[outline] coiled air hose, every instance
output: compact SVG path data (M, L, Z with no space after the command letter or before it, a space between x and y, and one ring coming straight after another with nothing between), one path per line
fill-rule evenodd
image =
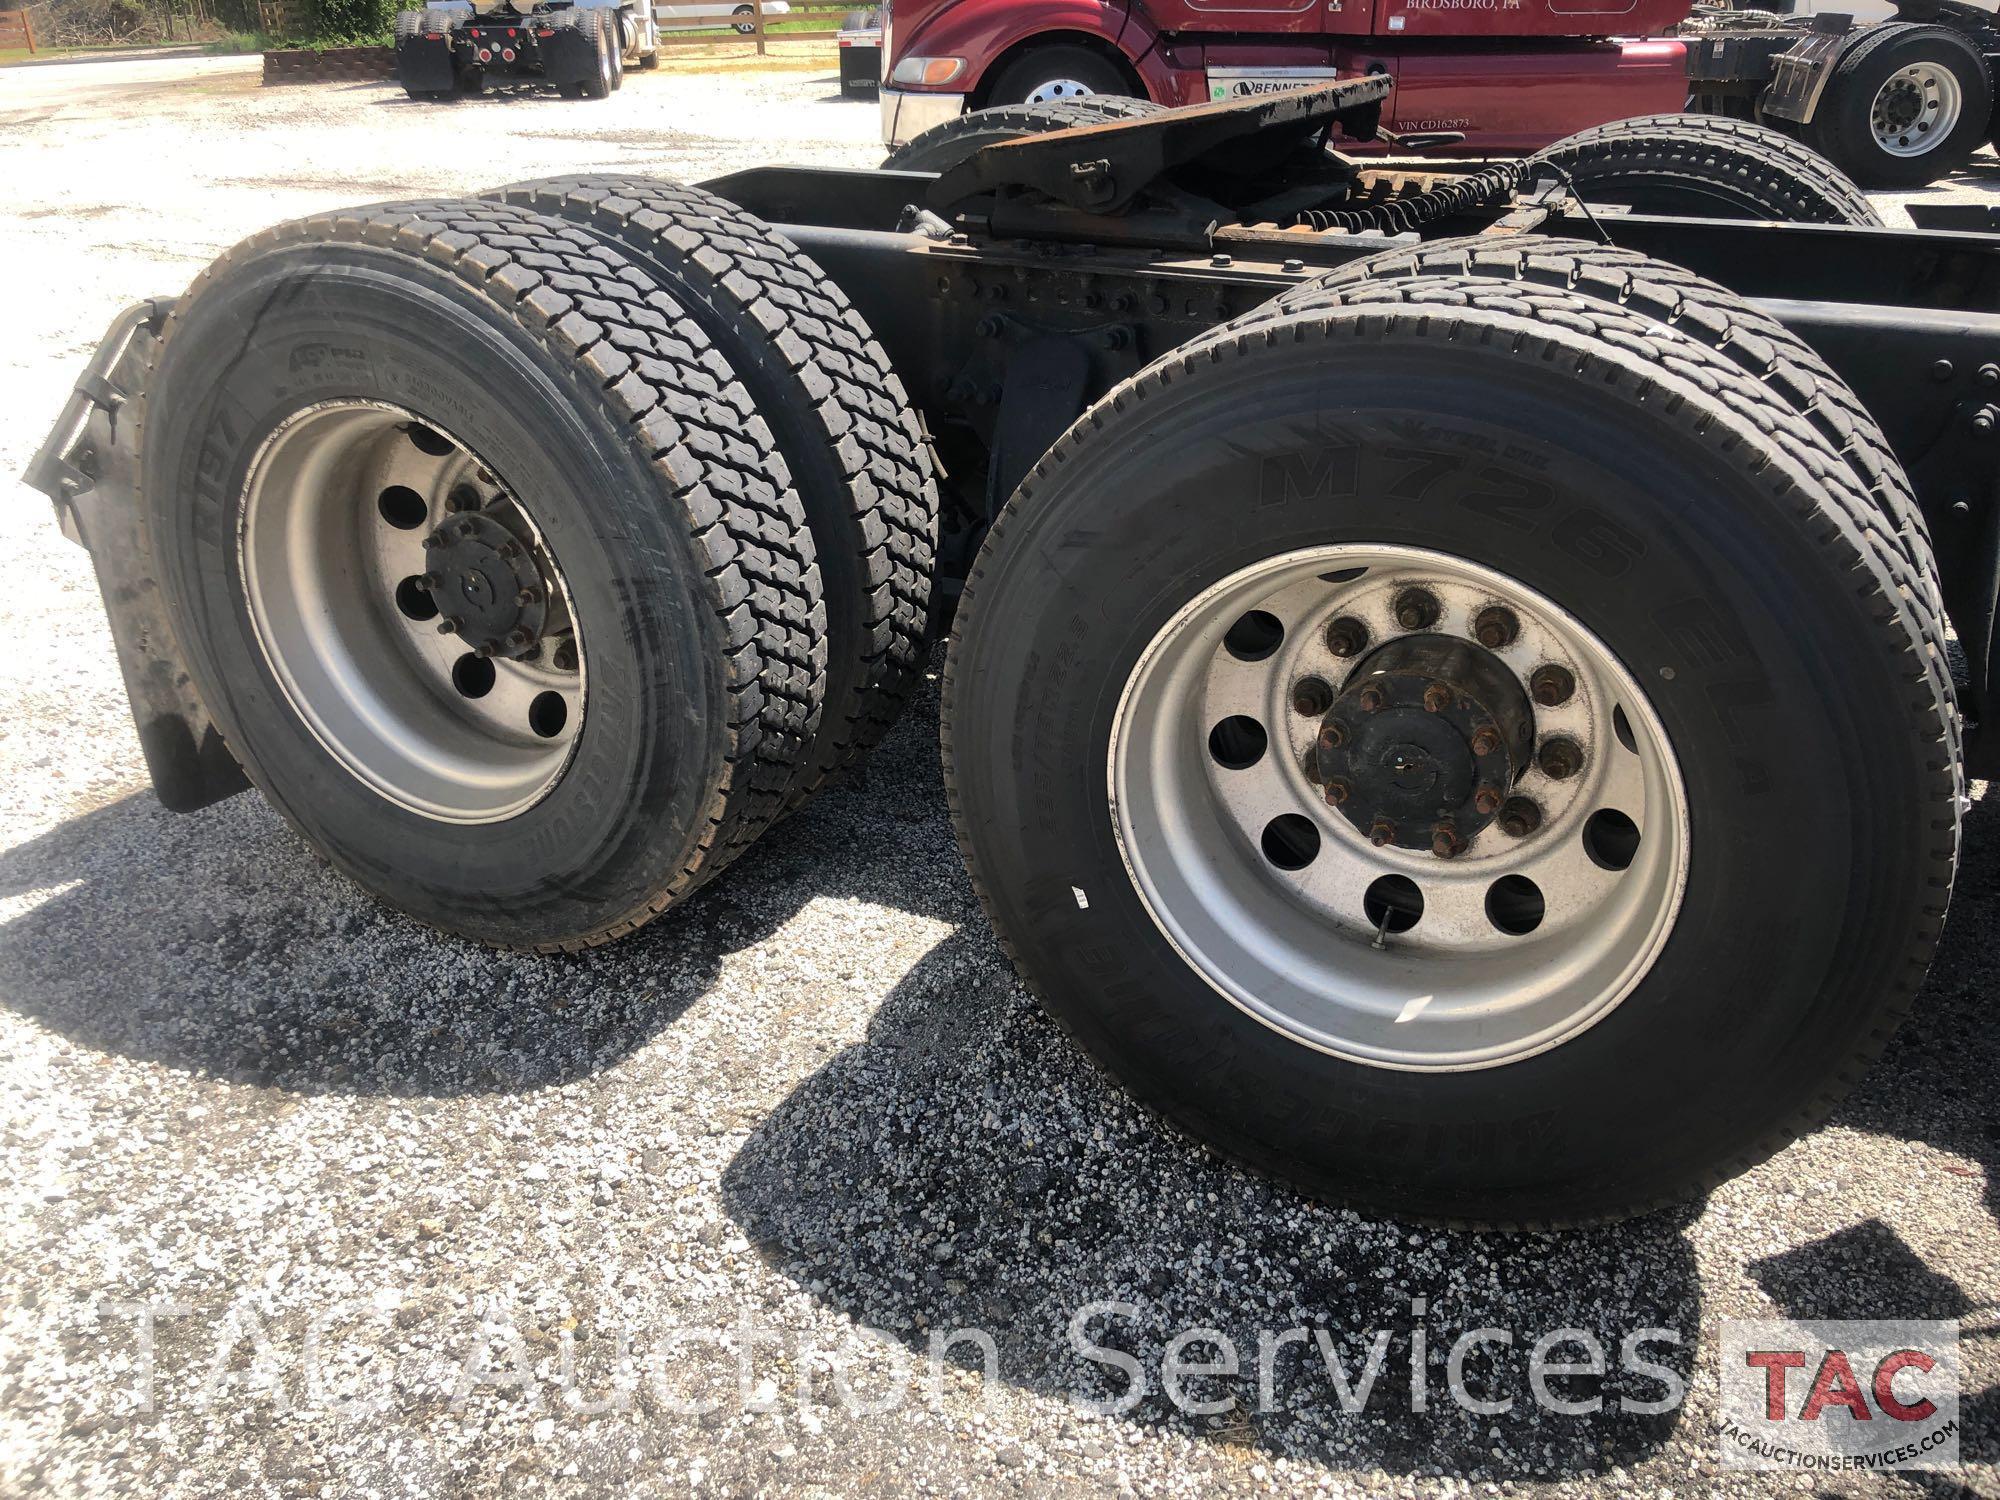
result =
M1299 212L1293 225L1312 229L1391 233L1411 232L1449 215L1494 205L1512 194L1523 179L1529 162L1509 160L1410 196L1350 209L1312 209Z

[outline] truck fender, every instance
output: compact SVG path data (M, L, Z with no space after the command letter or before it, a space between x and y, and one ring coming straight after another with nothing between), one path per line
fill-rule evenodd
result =
M1125 0L1049 0L1025 7L1016 0L959 0L931 14L906 37L897 35L897 56L955 56L969 59L978 72L955 81L948 91L977 94L995 72L1021 50L1023 44L1042 39L1057 41L1064 33L1111 47L1137 73L1139 56L1152 49L1156 36L1148 23L1134 25Z

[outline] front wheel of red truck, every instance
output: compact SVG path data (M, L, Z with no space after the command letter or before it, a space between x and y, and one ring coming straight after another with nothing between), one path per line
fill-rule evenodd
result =
M1570 288L1446 275L1333 287L1226 325L1113 390L1054 446L997 519L964 590L944 691L947 785L967 863L1001 940L1050 1010L1134 1094L1217 1150L1310 1189L1395 1212L1472 1224L1545 1225L1627 1215L1683 1197L1751 1165L1827 1115L1908 1009L1940 929L1954 869L1960 777L1939 621L1852 465L1793 403L1701 340Z
M1065 42L1036 45L1003 65L987 91L985 102L990 105L1058 103L1095 96L1128 96L1139 92L1133 80L1121 65L1093 48Z

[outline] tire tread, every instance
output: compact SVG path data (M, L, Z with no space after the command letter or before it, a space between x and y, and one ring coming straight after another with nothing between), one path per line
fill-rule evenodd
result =
M704 325L768 417L802 497L826 585L832 651L850 658L830 660L828 701L813 752L803 760L789 800L796 807L877 744L900 715L921 673L940 507L925 439L905 390L871 329L822 269L763 221L705 189L652 178L593 173L513 185L489 195L573 222L637 258ZM853 598L843 586L850 573L859 581Z
M300 243L357 243L442 269L574 369L644 448L662 489L680 508L723 648L726 709L721 762L687 860L636 907L573 939L523 945L528 951L576 951L612 941L637 929L725 868L778 816L819 723L825 676L824 607L812 538L782 457L743 386L687 313L627 260L573 225L508 204L469 200L427 200L324 213L280 224L239 243L205 270L168 320L161 348L207 289L249 258Z

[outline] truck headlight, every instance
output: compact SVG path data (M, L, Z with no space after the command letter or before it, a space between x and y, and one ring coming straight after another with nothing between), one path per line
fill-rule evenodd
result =
M895 65L890 80L893 84L940 86L951 83L963 74L966 68L966 59L959 57L930 57L910 56L902 59Z

